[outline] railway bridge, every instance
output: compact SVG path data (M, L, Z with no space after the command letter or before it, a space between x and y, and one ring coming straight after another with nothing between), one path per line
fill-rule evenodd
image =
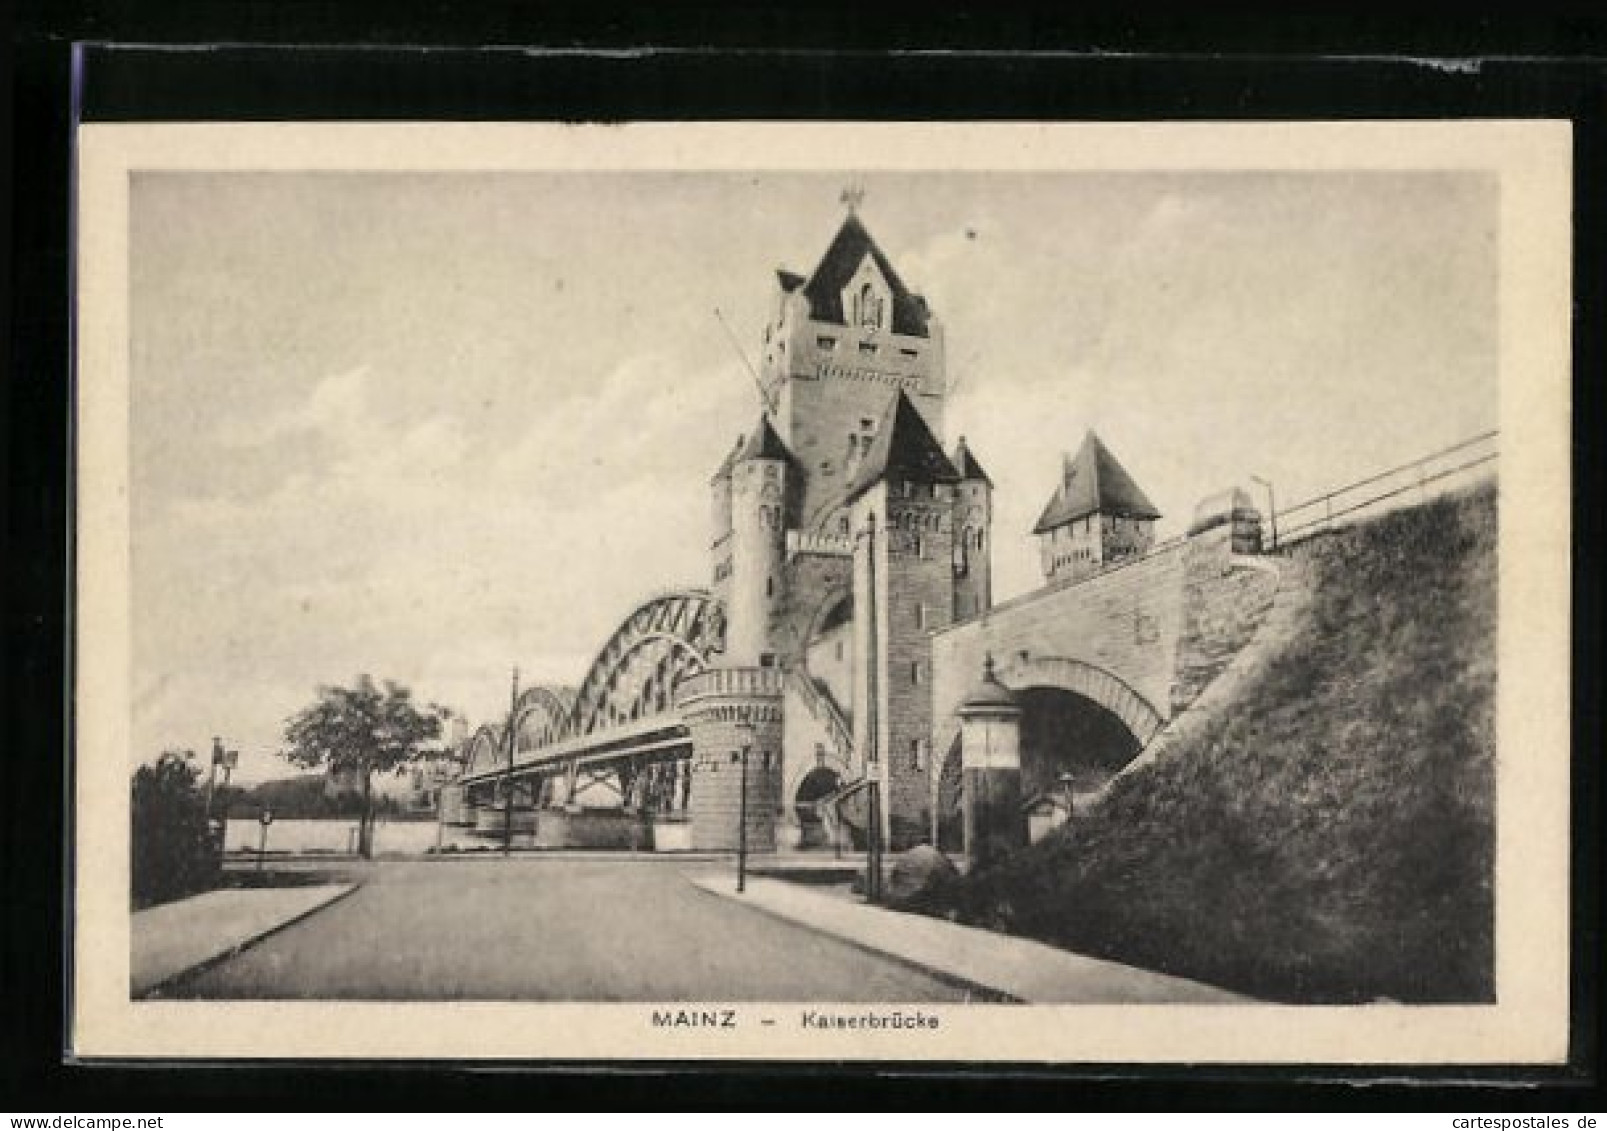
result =
M665 827L689 820L691 735L675 691L706 672L723 649L724 621L722 606L706 590L691 589L655 595L634 609L601 647L578 688L535 686L516 692L507 723L482 725L468 742L455 805L449 802L446 818L492 835L514 832L550 847L584 843L588 836L607 846L638 833L627 814L654 814ZM618 812L622 820L596 821L585 831L570 828L565 814L574 814L584 793L593 795L596 810ZM661 837L674 840L668 827Z
M1091 792L1134 758L1251 637L1271 603L1278 574L1229 507L1195 532L1085 576L1063 580L923 634L922 672L912 689L929 703L930 735L900 752L890 742L906 664L872 656L865 624L847 665L882 670L858 682L876 687L884 720L878 725L854 714L875 715L861 694L857 712L840 703L815 648L805 648L781 662L732 666L726 656L724 605L710 590L688 589L656 595L632 610L604 644L577 688L537 686L519 690L506 723L483 725L467 743L463 773L445 819L542 847L733 848L744 809L753 848L827 846L830 838L808 827L812 803L870 777L884 783L886 833L895 846L938 835L946 844L958 840L962 760L959 707L988 657L995 661L1000 680L1022 698L1022 789L1028 797L1062 787ZM854 837L862 830L866 813L850 804L835 834ZM861 592L859 606L876 604Z

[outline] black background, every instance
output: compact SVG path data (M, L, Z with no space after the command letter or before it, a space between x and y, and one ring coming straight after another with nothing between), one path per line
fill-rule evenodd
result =
M4 236L11 299L3 306L9 371L0 391L5 456L6 724L0 731L0 841L4 854L0 1108L18 1113L375 1108L762 1107L809 1110L831 1105L896 1109L1028 1106L1227 1109L1600 1110L1601 820L1599 413L1602 364L1607 19L1529 9L1523 18L1462 11L1427 21L1403 12L1274 13L1074 13L1005 7L957 11L739 5L471 5L442 1L163 3L29 0L16 18L3 114L15 126L5 156L11 206ZM1561 1069L1260 1069L1239 1067L754 1065L479 1066L462 1064L76 1065L65 1058L70 727L70 177L75 40L104 44L83 49L82 120L465 119L855 119L1066 120L1560 117L1575 121L1574 1037L1571 1066ZM1474 68L1444 69L1414 59L1479 59ZM161 45L219 44L210 50L165 50Z

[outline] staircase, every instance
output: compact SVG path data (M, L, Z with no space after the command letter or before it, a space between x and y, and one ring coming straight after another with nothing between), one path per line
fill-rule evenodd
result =
M852 729L835 700L815 679L806 672L794 669L786 673L787 689L794 691L810 712L811 716L825 727L845 764L853 765L853 742Z

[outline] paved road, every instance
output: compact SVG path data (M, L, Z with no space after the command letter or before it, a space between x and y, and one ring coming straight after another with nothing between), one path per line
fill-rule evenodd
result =
M930 1002L966 1000L967 992L897 963L694 888L687 874L706 874L711 865L658 860L574 860L542 857L459 861L383 862L353 870L364 882L359 891L194 978L170 988L163 996L212 998L437 999L640 1001L845 1001Z

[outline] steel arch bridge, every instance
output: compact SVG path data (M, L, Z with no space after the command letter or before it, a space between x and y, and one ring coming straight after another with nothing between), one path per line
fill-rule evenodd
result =
M704 670L724 645L724 610L708 590L688 589L658 594L640 603L611 633L575 689L539 686L526 689L515 700L508 725L483 725L469 741L461 783L474 805L494 805L507 800L506 788L513 788L515 804L561 805L589 784L601 784L616 791L623 802L663 807L685 797L690 738L675 704L674 689L679 682Z
M591 665L575 696L572 734L588 734L647 716L665 713L672 709L674 684L705 669L712 654L723 648L724 616L718 601L705 590L684 590L656 596L639 605L612 634Z

